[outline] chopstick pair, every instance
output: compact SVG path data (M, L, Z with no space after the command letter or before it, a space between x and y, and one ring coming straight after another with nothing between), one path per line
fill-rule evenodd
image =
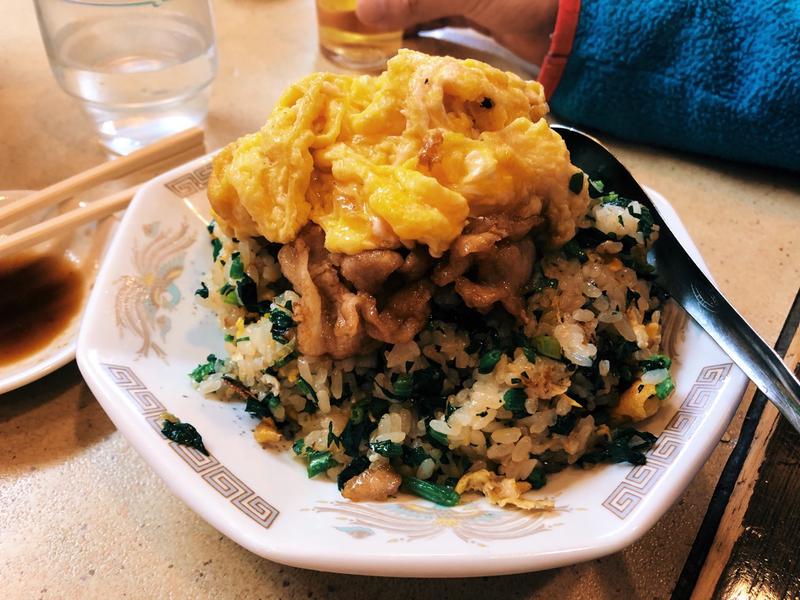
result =
M101 183L133 173L168 159L183 157L187 159L196 157L204 152L204 131L195 127L165 138L132 153L91 168L0 208L0 226L16 221L34 210L58 204L75 194L91 188ZM126 207L139 188L139 184L92 202L82 203L79 207L35 225L6 236L0 235L0 256L26 248L83 224L103 218Z

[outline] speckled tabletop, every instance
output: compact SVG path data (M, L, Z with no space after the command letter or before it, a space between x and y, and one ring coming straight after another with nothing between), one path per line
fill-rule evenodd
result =
M613 556L559 570L523 575L472 580L392 580L325 574L285 567L255 556L222 536L179 502L118 433L83 382L74 363L39 381L0 398L0 597L5 598L315 598L511 598L668 598L681 569L722 467L736 438L743 407L701 472L670 511L638 543ZM774 341L800 282L800 189L796 178L788 174L608 141L640 181L658 190L672 201L725 293L767 341ZM4 0L0 5L0 189L40 188L105 159L76 103L60 91L49 70L30 1ZM330 68L318 54L312 0L215 0L220 65L207 126L210 149L260 126L281 90L292 80L318 68Z

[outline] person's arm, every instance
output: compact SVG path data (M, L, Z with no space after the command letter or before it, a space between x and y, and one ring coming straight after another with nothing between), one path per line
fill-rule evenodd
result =
M540 76L554 113L565 120L614 134L622 138L732 159L800 170L800 2L772 0L641 0L632 3L607 0L560 0L555 30Z

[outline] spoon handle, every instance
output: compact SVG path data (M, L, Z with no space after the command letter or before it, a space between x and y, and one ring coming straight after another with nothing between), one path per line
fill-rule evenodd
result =
M657 243L653 247L660 276L670 283L669 292L698 323L736 363L748 377L776 406L795 429L800 431L800 384L773 349L754 331L687 253L668 228L662 226Z

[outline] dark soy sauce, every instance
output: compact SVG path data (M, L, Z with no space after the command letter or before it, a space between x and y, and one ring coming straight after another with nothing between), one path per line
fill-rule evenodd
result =
M0 367L21 360L45 347L65 329L81 309L84 293L84 279L76 265L63 256L43 255L39 256L16 256L0 261Z

